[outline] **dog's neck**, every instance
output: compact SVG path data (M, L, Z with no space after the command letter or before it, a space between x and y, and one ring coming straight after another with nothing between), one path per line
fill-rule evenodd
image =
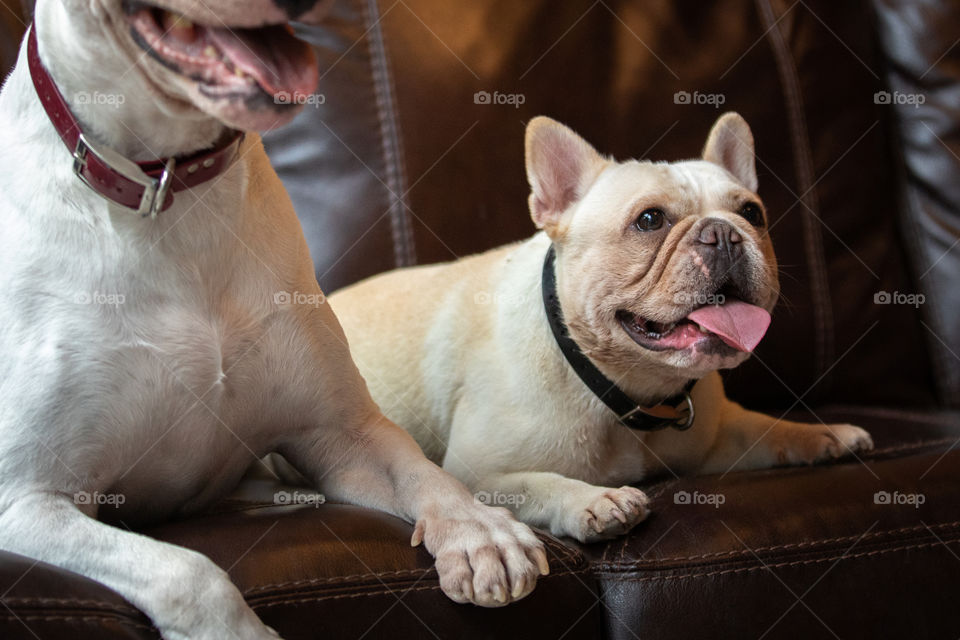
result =
M224 134L225 126L185 104L175 113L168 112L171 104L152 95L154 90L126 53L115 47L108 32L110 16L98 15L100 9L89 12L68 12L61 2L39 2L33 28L37 29L40 57L87 136L135 161L143 161L166 157L185 155L210 146ZM23 54L16 73L28 75ZM29 92L29 99L38 100L35 92Z

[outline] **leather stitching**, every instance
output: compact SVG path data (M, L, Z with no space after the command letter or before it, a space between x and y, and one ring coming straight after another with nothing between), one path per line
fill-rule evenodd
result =
M645 582L678 580L764 570L768 569L821 563L833 561L869 557L893 552L942 546L960 542L960 540L947 540L942 542L938 541L893 547L858 553L833 555L827 557L797 561L776 563L768 563L758 566L743 567L706 572L630 578L614 574L599 577L608 577L619 582Z
M342 599L356 598L391 594L395 594L399 591L405 593L416 591L439 590L439 585L425 585L403 589L383 589L375 591L366 591L358 593L321 595L298 598L284 597L276 601L265 603L253 603L249 605L255 610L263 608L286 605L320 601ZM541 576L540 581L556 577L580 575L590 573L590 569L587 568L566 573L554 574L547 576Z
M759 13L768 30L768 36L778 69L786 99L799 189L802 195L801 200L806 210L802 219L806 251L811 273L813 312L817 330L815 338L817 346L816 361L816 371L818 375L825 372L834 355L834 342L830 293L820 228L813 216L820 206L814 187L812 158L795 63L779 27L775 27L774 11L770 0L757 0Z
M432 567L428 569L419 569L397 570L320 578L314 578L263 585L259 585L245 590L244 595L253 595L271 589L315 585L335 585L364 579L390 577L395 578L400 577L419 578L436 572ZM542 541L550 548L561 564L570 564L580 559L577 552L563 545L547 540ZM580 572L572 571L551 572L550 576L557 575L566 575Z
M0 614L0 618L10 621L18 620L23 621L56 621L79 622L101 624L107 622L116 623L146 631L155 632L155 627L118 617L89 615L85 616L57 615L42 615L18 614L14 615Z
M397 121L394 91L390 77L385 43L381 26L383 17L379 13L378 0L360 0L361 9L368 32L366 40L372 80L377 108L381 146L391 221L392 242L394 247L396 268L416 264L411 225L405 200L406 180L399 129Z
M121 605L117 605L102 601L86 599L59 598L45 597L27 597L5 596L0 599L0 603L7 604L30 606L33 605L61 605L69 607L93 607L121 614L129 615L130 613L139 614L139 610L132 607L125 607Z
M745 556L751 556L757 553L794 549L804 549L819 545L860 540L874 539L883 536L889 536L928 530L924 525L917 525L898 529L876 532L861 536L857 535L845 536L763 547L757 547L750 550L737 550L686 556L679 556L634 562L630 566L639 566L644 563L655 564L663 564L671 562L698 560L713 558ZM932 525L928 528L936 530L960 527L960 520Z

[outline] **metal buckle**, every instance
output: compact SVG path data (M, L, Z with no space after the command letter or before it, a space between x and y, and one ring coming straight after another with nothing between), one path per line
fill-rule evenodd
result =
M152 178L137 168L138 173L121 168L117 165L127 164L134 166L132 162L111 149L105 148L98 148L80 134L73 155L73 172L81 181L98 194L104 197L85 176L83 172L87 164L87 155L91 154L112 170L129 180L143 187L144 191L138 208L123 207L144 217L155 219L162 208L167 196L176 164L173 157L168 160L163 172L159 178Z
M643 413L653 418L659 419L664 421L662 426L657 428L672 427L682 431L688 429L692 426L695 416L694 406L689 392L684 392L684 402L685 406L681 413L681 418L669 423L668 419L647 412L644 407L638 405L628 412L618 418L623 422L625 422L637 413Z

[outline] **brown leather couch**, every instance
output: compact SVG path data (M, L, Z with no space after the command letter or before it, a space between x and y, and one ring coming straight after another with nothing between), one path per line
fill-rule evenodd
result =
M960 285L960 45L960 5L942 0L742 0L614 2L527 0L340 0L325 28L303 31L321 55L323 105L310 106L292 126L266 136L266 144L302 218L321 283L327 291L395 266L447 260L530 235L521 142L525 122L541 112L567 122L607 153L661 159L696 156L710 124L722 110L738 110L752 124L757 140L761 192L773 217L771 227L783 272L783 300L756 358L726 377L731 395L751 406L811 420L855 422L872 431L878 449L857 462L706 477L653 479L642 485L653 498L653 516L628 536L607 544L583 546L545 536L554 570L528 599L501 610L455 605L440 593L428 554L408 546L411 526L383 514L347 505L275 506L271 482L251 482L203 517L155 526L144 533L202 551L228 570L257 612L287 638L815 638L846 637L957 638L960 630ZM118 596L89 580L21 557L0 553L0 638L156 638L148 620ZM680 491L724 495L723 505L682 504ZM482 92L523 95L520 107L474 101ZM924 305L882 304L884 293L923 294Z

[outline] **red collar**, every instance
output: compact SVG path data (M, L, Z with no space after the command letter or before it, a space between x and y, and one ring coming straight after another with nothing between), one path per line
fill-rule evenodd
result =
M170 158L147 162L134 163L109 148L96 146L84 135L78 122L41 61L38 52L35 23L30 29L28 45L28 64L34 86L46 112L61 138L74 157L73 172L87 185L106 199L145 216L156 217L158 212L167 210L173 203L175 193L191 188L223 173L233 160L243 134L237 131L219 146L184 157Z

